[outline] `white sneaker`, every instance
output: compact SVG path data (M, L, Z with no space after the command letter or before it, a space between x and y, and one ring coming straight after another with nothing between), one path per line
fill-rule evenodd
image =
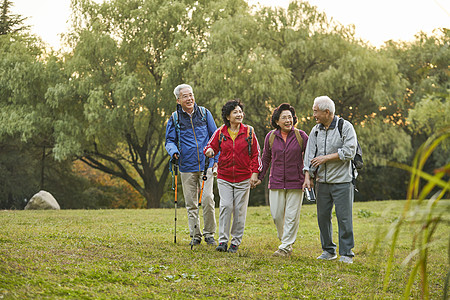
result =
M349 256L341 256L339 260L341 262L351 264L353 263L353 258Z
M279 249L273 253L273 256L278 257L288 257L292 254L291 253L290 251L287 251L283 249Z
M332 254L326 251L322 251L324 252L318 257L317 258L317 259L328 260L333 260L337 258L337 255L336 254Z

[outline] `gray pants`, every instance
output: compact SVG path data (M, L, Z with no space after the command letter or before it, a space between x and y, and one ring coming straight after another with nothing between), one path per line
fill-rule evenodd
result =
M202 239L202 234L200 230L200 219L198 214L199 210L198 201L199 203L199 195L202 184L203 172L180 172L184 197L187 211L190 236L192 238L193 236L198 239ZM214 178L212 172L212 168L208 168L207 175L207 180L205 181L201 203L203 210L203 219L204 223L203 234L205 238L214 237L216 228L215 211L215 207L213 191L213 182Z
M221 179L217 179L220 201L219 209L220 207L219 220L219 243L228 243L230 234L232 235L231 244L239 246L241 243L244 231L247 210L250 191L250 179L236 183L232 183ZM231 217L233 214L233 224L231 225ZM231 233L230 231L230 225L231 226Z
M352 217L352 210L354 194L353 190L354 190L352 183L346 183L330 184L318 182L316 186L317 198L317 208L318 220L322 249L332 254L336 254L336 246L333 242L332 236L333 232L332 227L332 214L333 204L334 202L338 224L339 246L339 254L352 257L354 256L352 249L354 246L354 241Z

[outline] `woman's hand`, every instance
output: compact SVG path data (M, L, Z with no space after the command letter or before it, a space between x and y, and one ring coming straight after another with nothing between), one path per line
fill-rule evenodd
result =
M259 173L252 173L250 180L250 184L251 188L255 188L256 186L258 181L259 181L258 177Z
M303 187L302 185L303 191L305 188L309 188L307 189L310 190L313 188L314 183L310 178L309 172L307 171L305 172Z
M210 158L214 157L214 150L211 148L210 148L206 150L205 155Z

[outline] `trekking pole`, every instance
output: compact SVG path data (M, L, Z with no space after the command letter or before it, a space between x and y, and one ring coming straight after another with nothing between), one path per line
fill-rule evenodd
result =
M201 204L204 187L205 182L207 179L207 172L209 165L209 157L205 156L205 163L202 180L202 185L199 198L198 207L198 215L199 215ZM194 227L194 231L193 236L191 243L191 251L193 248L194 244L195 232L197 227L197 223Z
M177 212L177 186L178 166L178 159L177 159L174 158L170 160L170 164L173 165L172 182L172 190L176 191L175 192L175 197L174 201L175 207L175 219L174 217L175 224L174 239L174 243L176 243L176 232ZM171 170L172 172L172 167Z

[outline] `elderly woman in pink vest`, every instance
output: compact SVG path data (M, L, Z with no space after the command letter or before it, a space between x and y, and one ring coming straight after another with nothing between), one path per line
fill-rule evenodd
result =
M263 168L258 177L258 184L263 180L270 166L269 182L268 186L269 190L270 211L277 229L278 237L281 243L273 255L275 256L286 257L290 256L292 252L292 246L296 240L299 224L300 214L303 197L302 185L304 181L303 166L303 158L308 138L305 132L294 127L297 122L297 118L295 114L295 110L291 105L284 103L275 109L272 116L272 125L275 129L271 131L266 135L262 159L263 164Z

